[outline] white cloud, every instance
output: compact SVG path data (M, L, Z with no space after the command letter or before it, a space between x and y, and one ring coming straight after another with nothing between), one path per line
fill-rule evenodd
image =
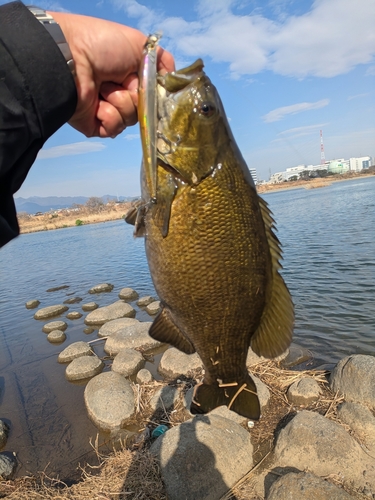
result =
M214 61L228 63L233 77L269 70L282 75L304 78L308 76L331 77L349 72L357 65L373 63L375 55L375 37L373 28L375 7L375 0L315 0L309 10L301 15L288 15L286 9L274 20L261 15L258 9L247 15L234 14L233 9L237 4L236 0L200 0L196 1L197 21L189 22L151 9L134 0L112 0L114 5L125 10L128 15L139 19L140 27L146 32L161 27L164 33L164 44L178 57L182 55L193 57L211 57ZM374 74L369 69L368 74Z
M126 134L124 137L124 139L130 141L138 139L140 139L140 134L138 133L134 133L136 134Z
M329 99L324 99L319 101L311 103L312 102L304 102L282 107L277 108L271 111L262 117L265 123L269 123L281 120L287 115L293 115L302 112L321 108L327 106L329 103Z
M46 159L56 158L64 156L68 156L84 154L92 152L97 152L102 150L106 147L103 143L99 142L76 142L78 143L67 144L59 146L52 147L48 149L42 149L38 154L37 159L41 160Z
M359 98L366 97L371 94L369 93L361 93L363 94L352 95L354 96L349 96L347 99L348 101Z

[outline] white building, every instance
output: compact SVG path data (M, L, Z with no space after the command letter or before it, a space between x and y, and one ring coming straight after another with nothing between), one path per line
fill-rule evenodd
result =
M350 158L349 161L349 167L350 171L356 171L356 172L360 171L365 168L369 168L370 165L371 167L371 160L370 156L364 156L366 157L354 158Z
M255 168L249 168L249 170L250 172L255 185L257 185L258 181L257 177L257 173Z

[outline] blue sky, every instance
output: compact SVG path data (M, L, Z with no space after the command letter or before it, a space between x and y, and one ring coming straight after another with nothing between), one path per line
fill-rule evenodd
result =
M192 0L188 2L176 0L63 0L55 1L41 0L36 4L50 10L62 10L109 19L141 29L145 34L161 30L163 35L161 44L174 54L178 68L191 63L198 57L203 57L206 72L220 92L235 137L249 167L256 168L259 178L268 179L270 174L301 164L320 164L320 128L323 132L326 159L345 158L375 154L375 0ZM100 196L106 194L135 196L140 193L139 172L141 153L138 125L128 129L116 139L87 139L66 124L47 142L23 186L16 196Z

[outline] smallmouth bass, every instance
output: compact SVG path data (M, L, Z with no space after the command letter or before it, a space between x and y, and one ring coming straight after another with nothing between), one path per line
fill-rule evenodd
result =
M157 203L146 203L150 200L148 172L144 168L142 175L142 202L139 208L128 215L126 221L136 224L135 235L145 235L146 254L153 282L161 301L162 309L148 332L153 338L172 345L189 354L197 352L206 366L203 383L196 386L191 407L191 413L206 413L218 406L224 405L241 415L251 419L259 419L260 408L255 385L246 368L246 359L249 346L259 355L272 358L284 352L291 342L294 319L293 304L288 290L279 272L281 255L280 243L274 233L274 221L265 201L258 196L250 173L231 132L218 92L203 70L203 62L199 60L187 68L158 77Z

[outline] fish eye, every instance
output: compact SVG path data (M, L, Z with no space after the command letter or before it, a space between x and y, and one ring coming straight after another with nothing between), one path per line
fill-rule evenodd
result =
M210 117L211 116L215 113L216 109L214 105L212 103L208 102L204 102L200 105L199 110L200 114L206 117Z

